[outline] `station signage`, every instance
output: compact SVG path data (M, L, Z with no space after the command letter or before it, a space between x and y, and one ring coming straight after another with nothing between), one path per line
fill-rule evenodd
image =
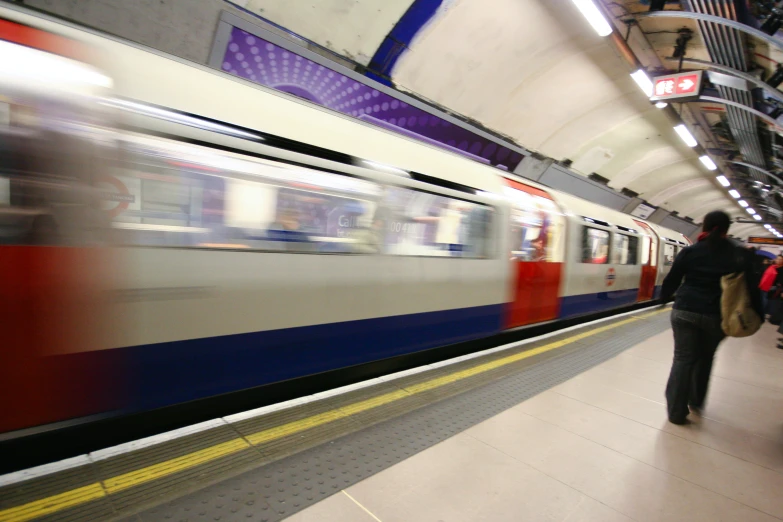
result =
M652 213L656 210L656 207L651 206L644 203L640 203L631 213L632 216L637 217L641 219L645 219L649 218Z
M653 80L653 92L652 101L663 101L674 100L683 101L689 98L695 99L700 95L702 85L703 71L691 71L686 72L655 77Z
M770 245L783 246L783 238L764 237L758 236L750 236L747 241L748 244L757 244Z

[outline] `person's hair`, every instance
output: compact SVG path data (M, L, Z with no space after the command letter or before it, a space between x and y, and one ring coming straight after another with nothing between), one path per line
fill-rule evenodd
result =
M707 233L708 235L706 239L711 246L715 246L721 243L721 241L728 232L731 223L731 219L729 215L722 211L714 211L709 213L704 217L703 226L703 231Z

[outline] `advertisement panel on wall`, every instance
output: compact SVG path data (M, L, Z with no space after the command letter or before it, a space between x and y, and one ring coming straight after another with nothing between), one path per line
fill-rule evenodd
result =
M363 121L460 154L480 162L513 171L524 157L525 151L416 100L370 79L229 13L223 13L215 38L209 65L258 84L278 90Z

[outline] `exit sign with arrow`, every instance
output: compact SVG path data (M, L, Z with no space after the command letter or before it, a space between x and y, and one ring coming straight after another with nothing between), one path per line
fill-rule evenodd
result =
M679 101L683 101L687 98L697 99L701 93L703 71L693 71L656 77L653 80L653 94L650 99L653 101L666 101L674 99Z

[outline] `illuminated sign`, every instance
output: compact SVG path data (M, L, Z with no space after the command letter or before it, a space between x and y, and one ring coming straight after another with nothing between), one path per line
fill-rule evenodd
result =
M664 101L674 99L697 98L701 91L703 71L687 72L657 77L653 79L654 90L651 100L656 101Z
M750 236L747 241L748 244L761 244L770 245L783 246L783 238L764 237L754 236Z

